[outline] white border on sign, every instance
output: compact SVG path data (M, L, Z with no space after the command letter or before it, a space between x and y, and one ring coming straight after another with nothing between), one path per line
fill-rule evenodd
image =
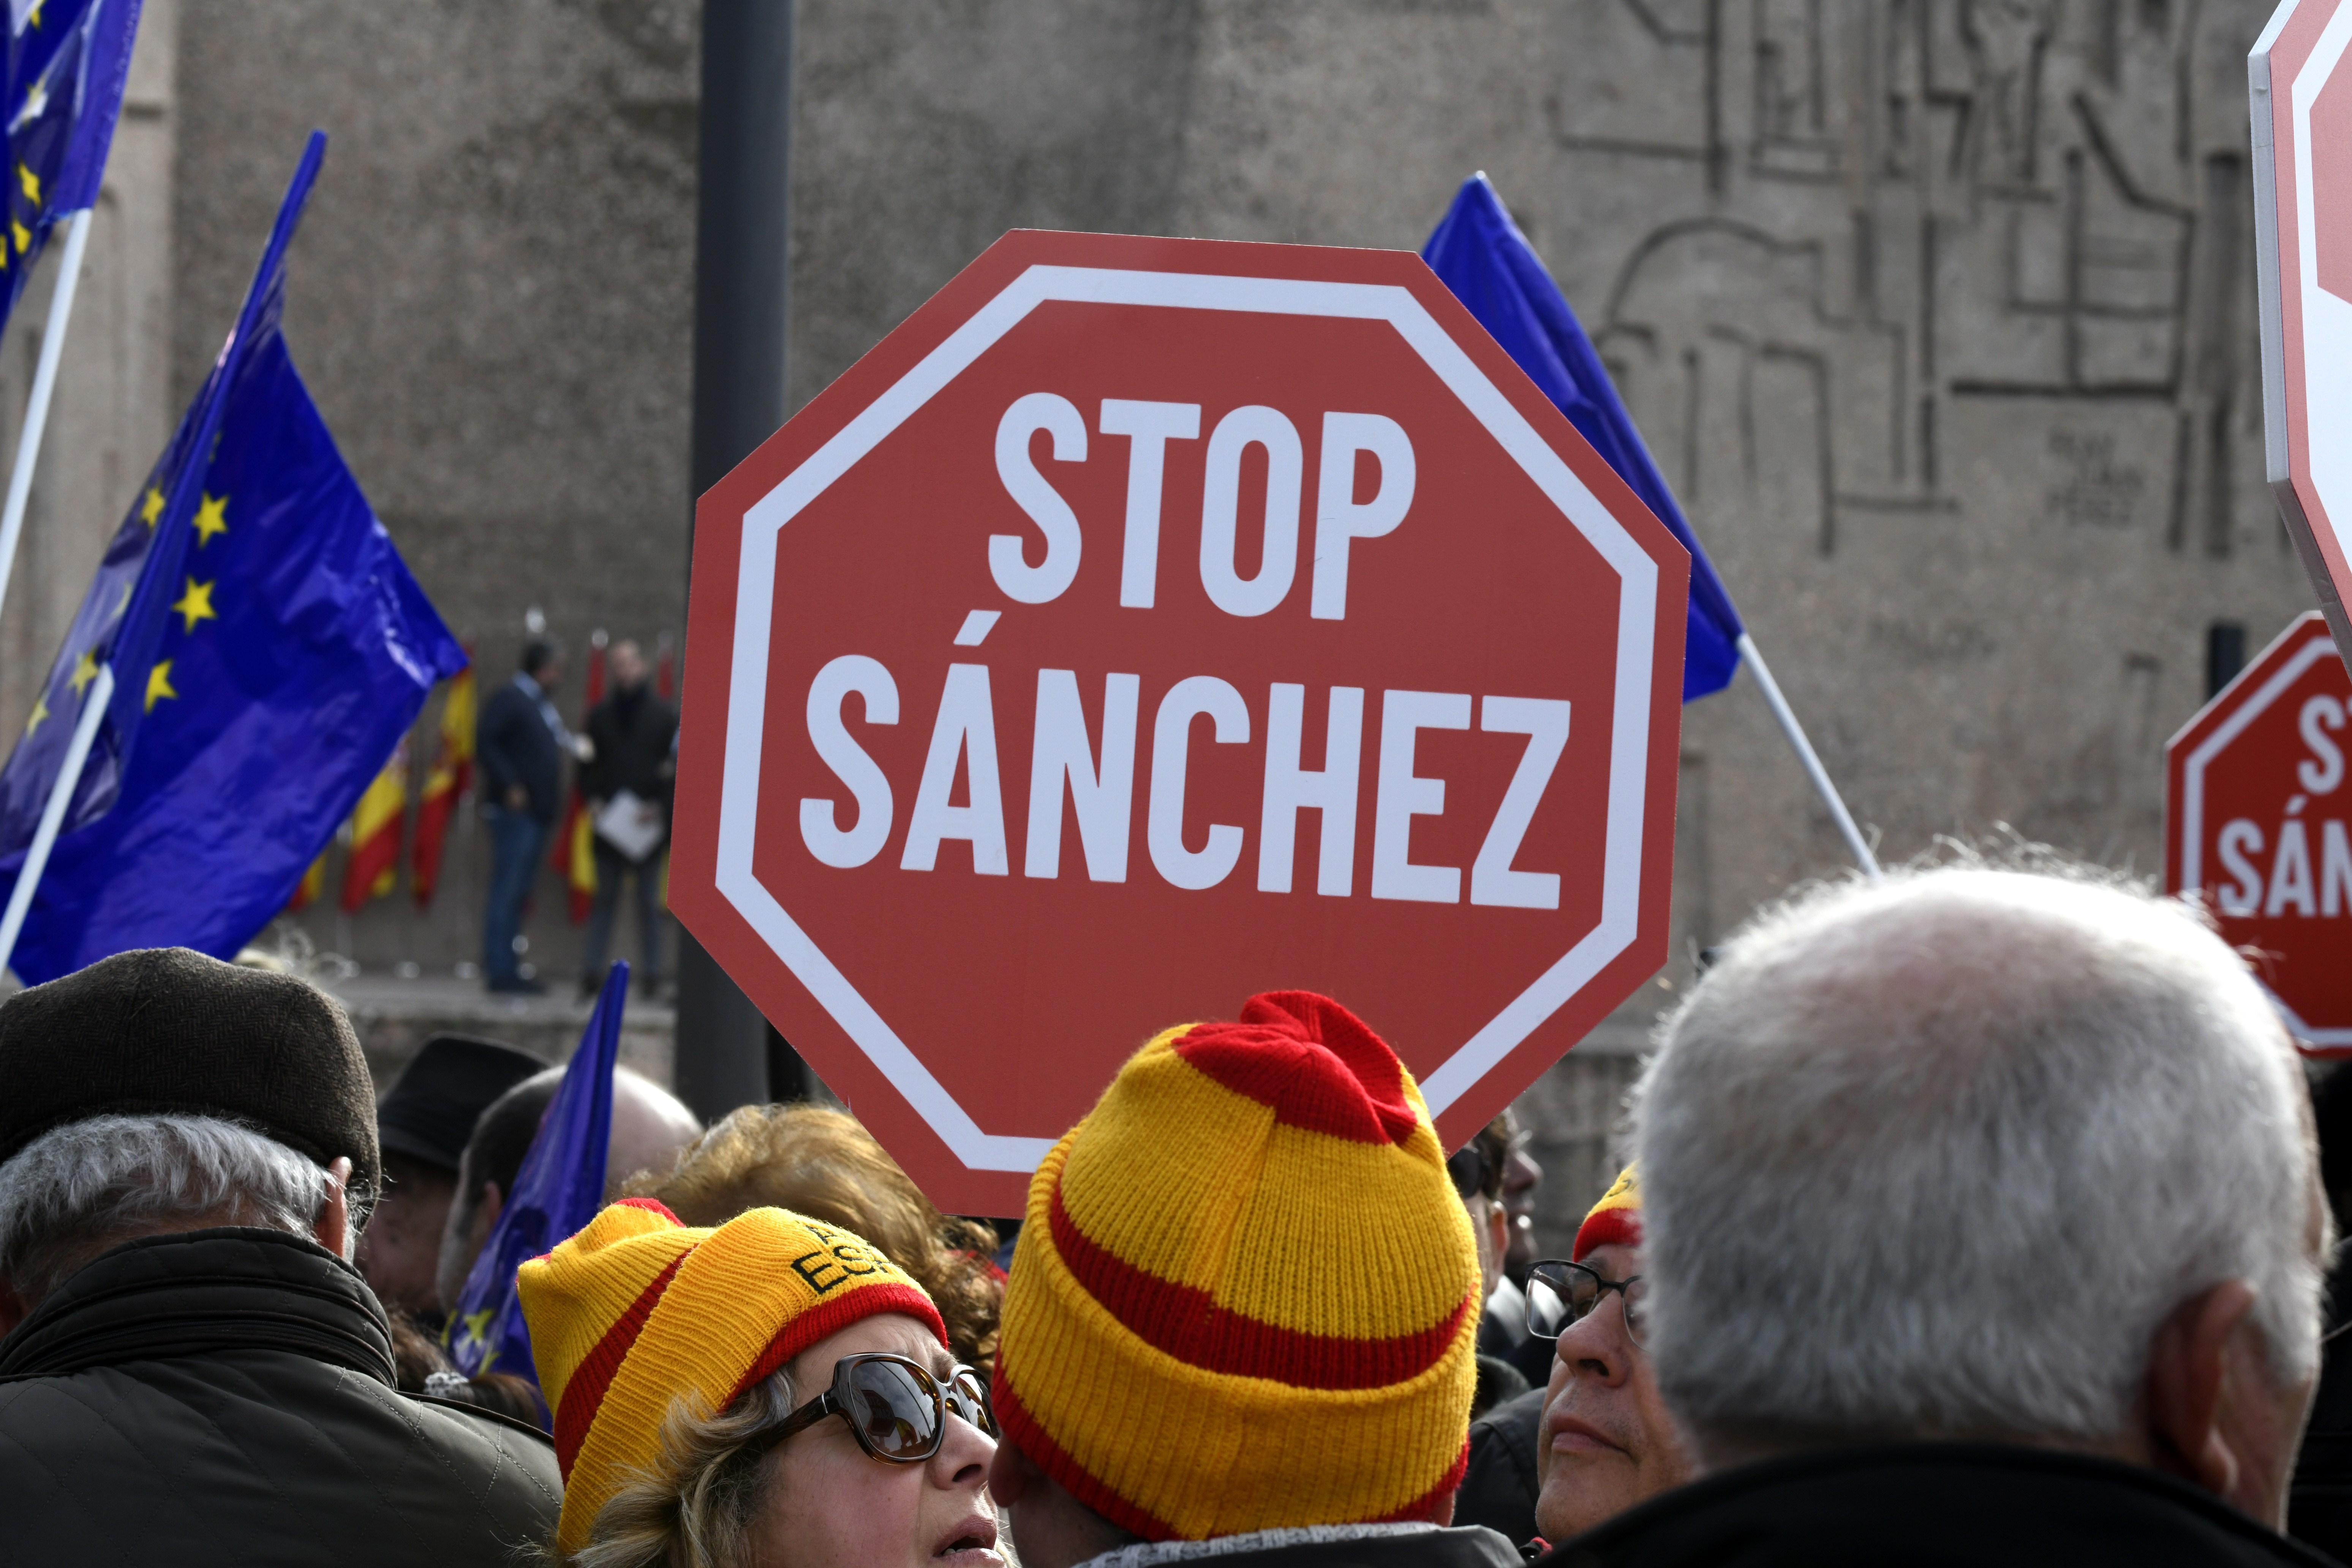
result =
M2270 676L2231 715L2191 752L2183 767L2180 839L2181 894L2202 891L2201 868L2205 773L2209 764L2322 658L2336 657L2336 650L2326 625L2314 624L2302 633L2306 639L2281 668ZM2311 1046L2325 1047L2352 1047L2352 1029L2317 1029L2307 1025L2280 999L2265 988L2293 1033ZM2352 6L2347 6L2343 14L2352 16Z
M1441 1113L1631 944L1638 930L1657 581L1655 563L1407 289L1399 286L1036 265L1029 268L745 512L718 832L717 888L964 1164L972 1170L1029 1172L1051 1148L1054 1140L989 1133L979 1126L752 872L779 532L786 524L1040 304L1055 301L1341 318L1389 322L1622 578L1601 920L1570 951L1461 1046L1421 1086L1433 1114Z

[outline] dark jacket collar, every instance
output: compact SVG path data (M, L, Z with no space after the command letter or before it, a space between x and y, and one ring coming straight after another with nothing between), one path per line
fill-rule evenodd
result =
M355 1270L310 1239L264 1228L227 1227L144 1237L101 1255L61 1286L0 1343L0 1379L58 1376L132 1362L202 1356L229 1350L269 1350L299 1354L395 1385L389 1325L383 1309Z
M1656 1498L1562 1545L1543 1561L1565 1568L1832 1568L1898 1563L1925 1565L2001 1564L2003 1568L2205 1565L2225 1568L2324 1568L2333 1561L2275 1532L2214 1497L2152 1469L2091 1456L2005 1445L1915 1443L1812 1452L1728 1469Z

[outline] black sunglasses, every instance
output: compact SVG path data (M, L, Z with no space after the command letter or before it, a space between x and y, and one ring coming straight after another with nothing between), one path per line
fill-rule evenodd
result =
M875 1459L896 1463L920 1463L935 1456L942 1445L950 1412L993 1439L998 1432L985 1390L973 1368L959 1364L952 1369L944 1386L922 1365L904 1356L885 1352L859 1352L842 1357L835 1365L829 1390L794 1410L772 1435L776 1444L833 1415L843 1416L864 1452Z

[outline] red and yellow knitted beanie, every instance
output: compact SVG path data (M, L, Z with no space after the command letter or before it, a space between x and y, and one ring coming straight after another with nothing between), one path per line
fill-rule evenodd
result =
M926 1292L883 1255L849 1232L777 1208L754 1208L714 1228L683 1226L665 1206L649 1199L627 1199L606 1208L588 1226L519 1270L519 1289L544 1395L554 1415L554 1438L566 1488L555 1545L567 1556L585 1543L597 1513L632 1474L658 1468L661 1428L675 1401L686 1396L714 1415L809 1346L862 1318L896 1311L917 1318L946 1344L945 1327Z
M1475 1239L1419 1090L1388 1045L1336 1002L1296 991L1252 998L1238 1023L1184 1026L1159 1035L1129 1059L1092 1112L1056 1144L1036 1171L1005 1297L993 1394L1006 1436L1080 1502L1149 1540L1202 1539L1273 1528L1436 1518L1464 1476L1481 1280Z
M1580 1226L1573 1242L1570 1260L1580 1262L1596 1247L1612 1245L1639 1246L1642 1240L1641 1198L1635 1166L1629 1165L1591 1210Z

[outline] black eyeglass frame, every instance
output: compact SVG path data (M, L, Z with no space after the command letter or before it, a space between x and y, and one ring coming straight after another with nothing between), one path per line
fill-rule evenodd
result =
M796 1408L770 1436L769 1446L774 1446L833 1415L840 1415L867 1457L885 1463L922 1464L935 1457L945 1441L949 1415L960 1416L992 1439L998 1429L988 1391L974 1368L959 1363L951 1368L945 1384L924 1365L908 1357L891 1352L872 1352L845 1354L835 1363L828 1390ZM918 1387L929 1395L934 1415L930 1438L919 1452L901 1455L880 1452L848 1402L856 1366L877 1362L895 1363L913 1373ZM975 1422L950 1403L949 1388L967 1382L983 1423Z
M1531 1288L1527 1293L1526 1324L1532 1337L1556 1341L1566 1327L1581 1321L1598 1310L1612 1290L1620 1295L1621 1316L1628 1341L1639 1347L1643 1338L1634 1324L1634 1310L1629 1294L1631 1288L1646 1278L1637 1274L1622 1280L1612 1280L1592 1267L1567 1259L1538 1259L1528 1267L1530 1287L1540 1277L1571 1314L1564 1322L1548 1331L1538 1321L1535 1294ZM1566 1271L1571 1279L1579 1275L1591 1280L1595 1288L1591 1303L1580 1313L1576 1310L1573 1298L1566 1285L1544 1275L1545 1270Z

